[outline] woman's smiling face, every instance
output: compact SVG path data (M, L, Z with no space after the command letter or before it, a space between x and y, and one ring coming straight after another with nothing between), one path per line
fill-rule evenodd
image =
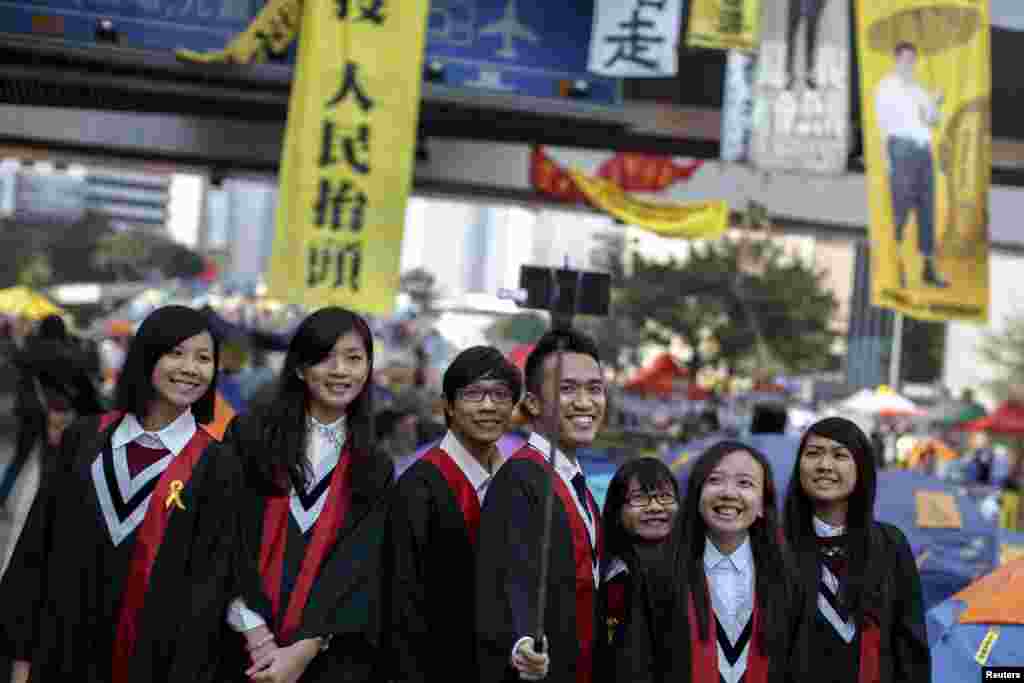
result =
M700 513L708 529L708 534L719 547L735 547L742 543L750 527L763 513L764 471L761 465L747 450L736 450L725 456L713 469L702 486L699 507Z

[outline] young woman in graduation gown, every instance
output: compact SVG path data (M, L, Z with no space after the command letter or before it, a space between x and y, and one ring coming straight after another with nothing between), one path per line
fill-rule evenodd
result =
M171 306L156 310L141 325L129 351L116 393L117 412L79 420L64 433L54 470L45 477L0 588L0 646L15 659L14 680L128 683L132 681L213 681L216 664L230 636L223 616L232 596L240 589L234 584L234 542L238 535L230 492L238 489L239 469L216 452L217 436L206 426L212 419L219 348L204 316L187 307Z
M647 680L741 683L778 683L794 680L792 662L800 619L800 590L793 578L791 563L781 542L771 466L763 454L748 445L733 440L715 443L696 461L689 476L682 507L669 542L672 573L670 608L655 615L654 633L662 634L653 648L653 666L636 666L638 672L653 671Z
M270 404L236 420L231 436L232 447L244 464L250 491L243 509L243 545L259 583L233 602L228 618L243 637L236 642L237 663L224 679L260 682L374 681L379 667L381 542L385 531L385 494L393 476L391 461L375 455L370 440L372 432L371 380L373 367L373 344L370 329L361 317L340 307L327 307L312 314L297 328L288 350L275 399Z
M603 512L606 555L599 594L599 612L605 620L606 632L599 632L595 653L595 681L649 681L652 660L651 644L658 635L653 631L655 606L649 586L651 581L664 576L666 542L672 529L679 506L678 484L670 469L660 460L653 458L637 458L621 466L610 482Z
M930 657L926 636L920 580L910 546L900 529L873 519L876 490L876 468L871 441L852 421L833 416L811 426L803 437L787 495L784 518L786 539L797 557L798 575L805 592L804 619L800 642L799 664L809 677L822 683L928 683L931 679Z

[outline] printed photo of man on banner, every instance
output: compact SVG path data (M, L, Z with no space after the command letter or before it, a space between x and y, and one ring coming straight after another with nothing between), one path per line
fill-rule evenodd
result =
M942 5L914 0L893 0L882 5L858 3L863 127L869 196L873 303L922 319L986 321L988 312L988 255L987 204L991 163L991 70L987 3L970 0L943 0Z
M761 22L762 39L754 97L753 129L751 139L750 159L755 166L768 170L784 170L836 174L845 172L847 167L850 135L850 60L849 3L842 0L782 0L765 4Z

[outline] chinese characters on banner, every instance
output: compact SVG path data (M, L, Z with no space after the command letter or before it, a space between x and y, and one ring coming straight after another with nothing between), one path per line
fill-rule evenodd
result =
M280 190L275 239L268 277L268 292L281 300L313 306L341 305L370 314L387 314L393 307L399 276L399 257L415 147L426 18L428 0L306 0L300 29L297 67L293 82L280 174Z
M727 54L722 110L722 125L720 145L720 155L722 160L728 162L744 162L748 161L753 125L754 95L753 91L757 61L755 55L731 49Z
M677 54L682 17L683 0L595 0L594 22L590 45L589 72L616 77L664 77L676 74L678 65Z
M762 40L758 63L750 157L753 164L763 169L826 173L842 173L848 168L850 87L849 3L844 0L786 0L766 4L762 19Z
M759 38L759 27L761 11L761 0L692 0L687 38L687 45L693 47L725 50L730 49L749 51L756 50Z
M858 3L857 19L865 156L867 173L872 259L872 303L918 318L933 320L959 319L984 323L988 319L989 287L988 197L991 177L991 60L988 3L975 0L889 0L884 3Z

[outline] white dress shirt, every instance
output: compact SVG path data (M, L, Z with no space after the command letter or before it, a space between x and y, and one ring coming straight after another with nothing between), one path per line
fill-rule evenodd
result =
M825 538L837 537L843 535L845 532L845 526L834 526L820 519L816 516L812 516L812 521L815 533L818 537Z
M342 448L347 438L346 418L343 414L338 420L329 424L322 423L314 417L309 416L308 427L309 437L307 445L307 455L313 476L309 480L306 487L308 492L314 488L327 476L332 473L339 460ZM239 597L233 600L229 605L226 616L229 627L238 632L245 632L266 624L264 619L246 605L243 599ZM305 510L297 493L293 491L289 502L291 512L300 528L314 522L325 505L328 491L325 491L310 510Z
M438 447L449 455L469 481L473 487L481 505L492 481L494 475L506 459L496 447L494 448L495 458L492 464L493 470L489 472L462 444L452 431L448 431Z
M164 428L155 432L146 431L133 413L127 413L111 437L111 444L116 458L120 449L125 449L129 443L136 442L142 447L154 449L165 448L170 451L172 456L178 455L188 443L196 432L197 424L191 410L186 410Z
M879 84L876 91L876 112L878 127L885 138L899 138L911 140L922 146L930 145L931 126L938 122L938 110L932 97L917 83L909 83L896 74L888 74Z
M705 539L704 566L710 589L712 607L717 621L723 628L731 644L735 646L753 613L755 570L750 541L748 536L741 545L730 555L723 555L709 538ZM750 644L749 639L735 664L730 664L716 636L712 635L716 639L719 673L727 683L737 683L746 670Z
M122 520L116 511L114 499L118 495L122 501L129 501L155 479L159 478L175 457L184 449L196 432L197 426L192 412L188 409L163 428L154 432L146 431L134 415L127 412L111 436L112 459L117 491L111 491L104 470L102 451L95 459L90 469L99 506L106 522L112 543L117 546L141 524L148 509L152 494L146 497ZM127 446L134 442L149 449L167 449L170 453L132 476L127 462Z
M754 600L754 584L755 570L749 536L731 555L725 555L719 551L710 538L706 538L703 562L712 597L712 603L719 621L732 641L736 641L753 612Z

